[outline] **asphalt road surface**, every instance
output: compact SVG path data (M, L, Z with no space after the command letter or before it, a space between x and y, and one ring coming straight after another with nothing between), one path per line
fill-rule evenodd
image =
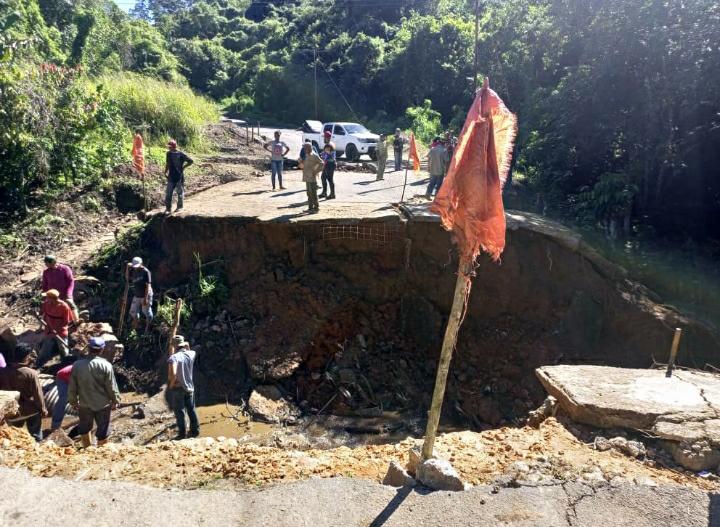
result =
M201 490L184 491L155 489L128 483L105 481L78 482L54 478L36 478L25 471L0 468L0 525L17 527L90 525L100 527L183 526L312 526L378 526L570 527L720 527L720 496L680 487L616 486L606 485L593 488L579 484L510 488L477 487L464 492L429 492L425 490L396 489L365 480L340 478L306 480L261 490L239 491Z

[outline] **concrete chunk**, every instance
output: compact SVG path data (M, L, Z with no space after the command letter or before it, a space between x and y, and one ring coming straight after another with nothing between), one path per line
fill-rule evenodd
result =
M417 471L417 479L424 485L432 489L437 490L460 491L465 490L465 486L457 472L448 461L439 459L428 459L420 464Z

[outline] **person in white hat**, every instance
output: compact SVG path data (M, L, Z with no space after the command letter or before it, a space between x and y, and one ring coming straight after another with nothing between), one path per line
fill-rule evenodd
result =
M153 300L153 294L151 277L151 273L143 264L143 260L139 257L134 257L128 265L130 267L129 272L129 278L132 285L133 297L130 309L130 315L132 319L132 324L134 329L139 328L140 314L144 315L146 322L145 330L147 331L153 318L152 304Z

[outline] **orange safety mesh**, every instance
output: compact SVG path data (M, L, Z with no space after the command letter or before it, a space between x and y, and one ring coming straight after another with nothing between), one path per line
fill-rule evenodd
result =
M439 214L444 228L452 232L460 250L461 261L473 263L482 250L486 252L497 262L504 249L506 224L502 199L502 188L509 170L517 127L516 119L496 93L490 89L486 80L469 111L446 177L430 210Z
M133 141L132 154L133 160L133 164L135 168L141 176L144 176L145 169L144 148L144 143L141 134L136 134Z

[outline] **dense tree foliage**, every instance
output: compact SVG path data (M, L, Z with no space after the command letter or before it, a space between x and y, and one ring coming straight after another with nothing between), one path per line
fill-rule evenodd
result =
M170 133L183 140L193 141L198 135L196 121L216 117L209 104L195 97L187 88L167 88L161 80L152 81L149 77L176 82L182 81L175 56L169 51L166 39L146 21L133 20L109 0L0 0L0 215L25 213L29 196L52 196L68 188L96 181L109 172L125 157L130 126L144 126L151 138ZM178 110L157 99L164 96L177 106L184 102L183 115L172 117ZM124 77L111 77L109 73L136 72L146 77L125 73ZM131 111L142 103L143 112Z

